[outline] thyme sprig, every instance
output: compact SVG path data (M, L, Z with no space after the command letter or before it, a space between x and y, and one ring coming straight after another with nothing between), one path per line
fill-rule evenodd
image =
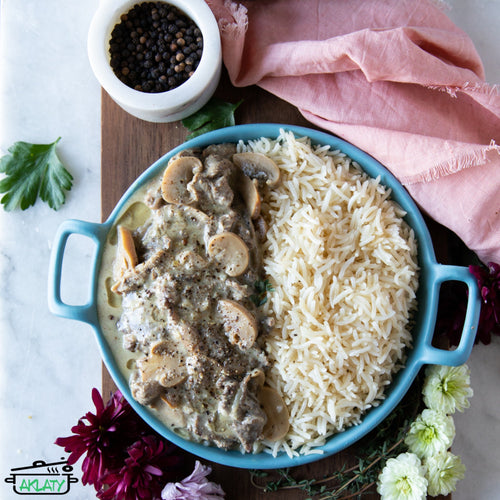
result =
M318 500L345 500L358 497L369 490L376 482L377 478L387 459L398 455L401 451L404 440L402 436L392 445L387 449L387 442L383 443L380 449L373 451L369 457L358 457L358 464L347 469L343 468L322 479L304 479L298 480L293 477L288 468L277 470L279 477L276 481L270 481L264 485L259 485L255 479L264 477L268 474L260 471L251 471L251 482L253 486L266 492L271 492L281 490L300 489L310 497L318 497ZM335 482L334 486L329 489L327 483Z
M264 280L257 280L254 284L255 292L250 298L255 304L258 307L263 305L268 301L267 292L273 292L274 288L267 278Z
M415 394L421 394L422 377L418 377L408 394L390 415L373 431L358 444L357 449L364 451L356 455L356 464L348 468L343 467L322 478L296 478L297 468L293 472L288 468L275 470L272 476L268 471L250 470L251 482L254 487L266 492L295 489L304 492L307 499L314 498L318 500L347 500L361 497L368 494L373 494L372 488L376 483L377 479L387 460L397 456L405 449L404 438L412 422L422 407L421 397L415 398Z

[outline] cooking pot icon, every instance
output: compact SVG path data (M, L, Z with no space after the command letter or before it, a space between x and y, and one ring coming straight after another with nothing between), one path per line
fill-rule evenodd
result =
M15 493L21 495L63 495L69 492L71 484L78 482L78 478L72 476L73 467L65 461L48 463L42 460L33 461L32 465L28 466L11 469L11 475L5 478L5 482L12 484Z

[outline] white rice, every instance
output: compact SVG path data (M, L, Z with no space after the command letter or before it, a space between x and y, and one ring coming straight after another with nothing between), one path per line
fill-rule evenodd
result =
M411 345L409 325L412 310L416 307L416 291L418 284L417 250L413 230L401 219L406 213L390 198L390 190L363 172L356 163L341 152L313 146L308 138L295 138L293 133L282 131L277 141L265 138L238 145L239 150L261 152L271 157L282 170L282 183L267 195L261 208L269 227L264 248L264 269L274 289L265 307L276 319L276 327L266 342L266 347L271 366L266 381L282 395L290 413L290 430L282 441L264 443L265 450L275 455L284 450L289 456L316 452L315 447L323 445L329 436L357 423L368 409L381 403L385 387L405 361L405 348Z

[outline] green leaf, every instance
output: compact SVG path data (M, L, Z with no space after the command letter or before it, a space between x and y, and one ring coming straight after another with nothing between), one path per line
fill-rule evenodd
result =
M21 141L15 143L7 150L11 153L0 158L0 172L7 175L0 182L0 193L6 193L0 200L6 211L11 211L19 208L25 210L36 203L38 196L53 209L58 210L65 201L65 191L71 190L73 178L61 162L56 153L56 146L60 139L59 137L55 142L48 144L33 144Z
M250 298L254 303L258 307L265 304L268 300L267 296L267 292L271 292L275 291L268 279L263 280L259 280L255 281L254 286L256 293L251 295Z
M188 140L207 132L235 125L234 112L243 101L241 100L235 104L225 102L213 97L205 106L195 113L182 120L182 124L191 132L187 137Z

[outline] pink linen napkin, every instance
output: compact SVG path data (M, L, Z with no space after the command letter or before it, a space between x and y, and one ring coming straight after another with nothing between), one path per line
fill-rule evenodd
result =
M484 262L500 260L500 90L485 83L482 63L469 37L456 27L437 4L428 0L246 0L239 2L228 0L207 0L218 21L222 39L223 59L233 86L257 85L295 105L310 122L358 146L381 162L399 179L422 209L437 221L454 231Z

